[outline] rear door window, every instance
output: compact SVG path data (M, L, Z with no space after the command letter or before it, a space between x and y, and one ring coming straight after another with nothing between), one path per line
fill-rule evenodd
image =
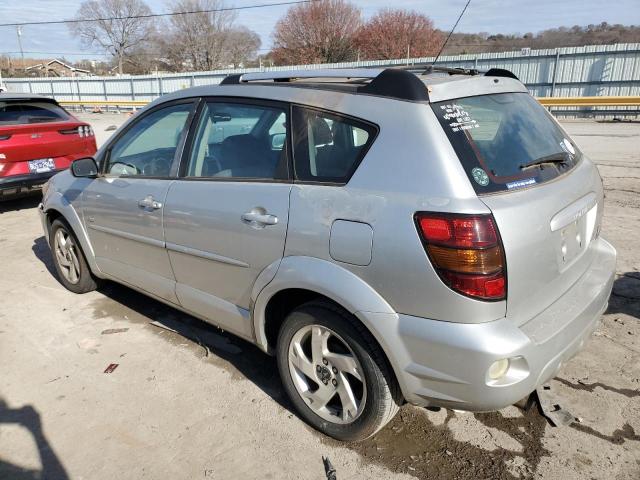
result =
M509 190L533 186L553 179L571 170L579 160L581 155L577 147L543 107L527 93L505 93L455 99L432 104L434 111L453 146L473 186L478 194Z
M4 102L0 101L0 125L14 125L61 121L69 120L69 116L63 108L52 102L18 102L14 101L8 102Z
M335 183L343 184L347 182L352 175L376 136L377 128L370 124L350 118L312 109L294 106L293 110L294 126L294 167L296 179L303 181Z
M200 177L215 178L223 180L240 179L265 180L286 180L288 176L288 162L289 157L286 146L287 128L287 107L274 104L260 104L220 101L207 101L202 110L190 158L186 171L186 177Z

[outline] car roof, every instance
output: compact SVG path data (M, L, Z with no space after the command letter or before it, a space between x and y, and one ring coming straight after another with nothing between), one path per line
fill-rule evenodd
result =
M154 105L170 99L200 96L243 96L255 98L284 100L289 94L292 100L301 97L293 91L323 91L341 94L363 95L396 100L425 103L434 102L457 98L494 93L527 92L526 87L508 70L492 69L484 73L473 70L429 67L354 69L285 70L228 75L219 85L207 85L190 88L178 91L156 100Z
M0 101L14 101L18 100L27 101L44 101L53 103L57 103L55 99L41 95L30 93L6 92L0 92Z

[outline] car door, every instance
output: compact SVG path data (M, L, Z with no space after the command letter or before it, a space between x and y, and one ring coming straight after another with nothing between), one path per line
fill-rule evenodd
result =
M190 153L184 156L181 175L170 187L164 212L166 246L176 279L176 294L183 307L215 324L247 338L252 336L249 314L251 290L258 275L269 265L283 256L287 225L290 188L289 177L288 106L272 102L220 99L203 101L197 122L190 139Z
M164 242L162 219L163 208L169 187L176 175L178 162L191 118L195 109L195 100L184 100L160 106L144 113L112 141L101 160L101 174L83 191L83 211L85 224L96 255L96 263L102 272L163 299L176 303L175 281Z

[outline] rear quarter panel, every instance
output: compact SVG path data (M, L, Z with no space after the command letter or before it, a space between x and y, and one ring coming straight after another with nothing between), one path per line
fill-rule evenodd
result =
M439 320L473 323L494 320L505 316L505 302L480 302L455 293L441 281L431 265L420 241L413 218L417 211L473 213L489 213L489 209L477 197L429 105L371 97L348 113L379 124L380 133L352 178L345 186L309 184L295 184L291 192L289 225L284 256L307 255L336 263L362 279L384 298L396 312ZM333 222L339 219L370 224L373 230L371 261L366 267L335 260L330 255L330 233Z

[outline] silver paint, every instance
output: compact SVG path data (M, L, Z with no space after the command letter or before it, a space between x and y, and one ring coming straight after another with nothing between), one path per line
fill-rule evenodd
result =
M325 109L367 120L379 126L379 135L347 185L163 179L78 179L65 172L54 176L40 211L46 232L46 216L55 211L63 215L75 233L95 276L113 279L246 338L272 354L265 331L266 309L274 295L288 289L308 289L333 300L363 323L383 349L395 373L405 398L411 403L477 410L493 410L521 399L547 379L584 344L607 305L615 269L615 250L601 237L588 238L589 222L601 222L603 199L602 183L594 165L585 157L572 171L548 183L479 198L428 103L311 89L246 83L241 85L205 86L182 90L156 100L146 109L179 98L226 96L276 100ZM507 301L485 302L463 296L443 285L423 249L412 218L416 211L493 214L503 240L507 264L508 292ZM421 76L433 101L491 93L525 91L523 84L509 78L469 77ZM512 357L517 369L507 375L503 383L487 382L487 370L493 361ZM350 238L348 232L331 232L335 222L367 226L372 235L359 226ZM151 194L151 208L137 205ZM108 144L96 154L100 162ZM121 128L137 120L139 113Z

